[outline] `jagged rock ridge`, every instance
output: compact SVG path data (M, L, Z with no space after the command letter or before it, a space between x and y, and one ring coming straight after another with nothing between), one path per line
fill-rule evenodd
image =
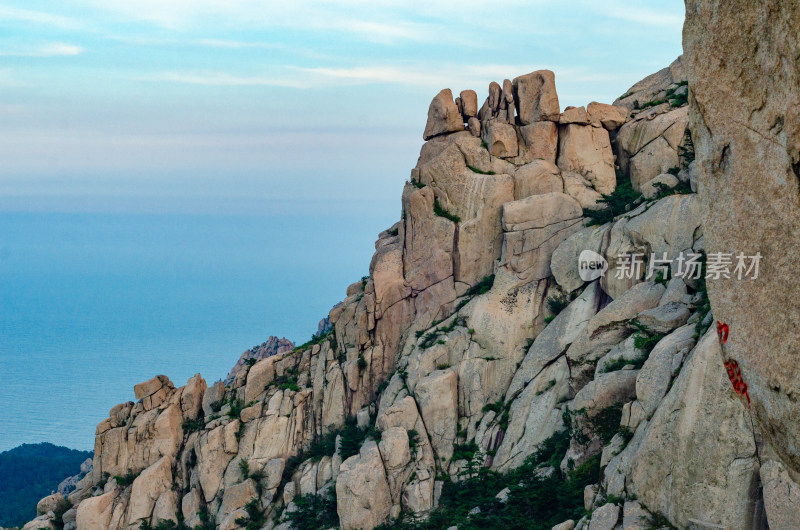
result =
M779 461L770 470L761 493L756 438L746 405L727 381L702 279L680 278L673 261L671 273L647 280L645 268L626 278L612 274L585 283L578 272L578 254L590 249L607 258L613 270L620 260L639 253L674 259L682 252L703 252L702 211L694 190L683 68L681 60L637 84L613 106L596 103L560 111L553 72L539 71L489 86L489 95L478 110L476 93L441 91L431 103L420 156L402 195L403 219L379 235L368 277L347 287L345 300L329 313L331 329L303 346L242 365L230 382L208 386L198 374L178 389L163 375L136 386L136 401L117 405L97 428L94 468L69 497L76 506L59 515L52 509L28 525L32 528L137 528L169 520L200 528L291 528L313 500L318 524L365 529L414 517L435 522L453 484L489 470L505 473L532 465L539 479L578 485L577 470L589 477L579 508L558 528L647 528L661 520L680 526L749 528L758 523L765 505L770 521L792 520L792 507L781 491L799 491ZM597 201L618 187L628 189L632 204L620 215ZM454 509L449 515L459 521L477 521L498 504L493 500L464 513ZM565 444L542 463L528 458L561 438ZM517 484L496 493L510 508L518 501Z

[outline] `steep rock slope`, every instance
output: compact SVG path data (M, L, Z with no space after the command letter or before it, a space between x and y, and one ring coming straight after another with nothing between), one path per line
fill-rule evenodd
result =
M800 44L796 36L800 20L800 6L794 2L767 2L687 0L684 39L689 79L692 89L690 115L694 136L700 200L704 209L708 252L762 254L759 279L740 281L735 275L709 283L709 292L716 316L730 326L729 353L740 365L752 399L756 420L770 447L792 470L796 478L800 472L800 352L797 340L800 335L800 285L796 280L799 270L796 257L800 244L800 123L798 116L800 93Z
M25 528L145 528L172 524L198 528L434 528L616 528L650 528L669 522L679 526L746 528L761 524L765 507L771 521L792 521L791 496L799 490L779 460L766 471L761 495L757 441L746 404L729 383L701 275L681 278L679 255L704 251L701 204L694 193L683 67L681 60L637 84L613 106L596 103L560 111L553 72L540 71L492 84L481 108L474 91L440 92L431 103L419 160L402 192L402 220L378 236L369 276L347 287L345 300L330 311L330 330L302 346L242 365L229 384L208 385L198 374L178 389L163 375L135 386L136 401L117 405L97 428L93 471L69 497L73 508L47 511ZM584 249L608 258L611 267L603 278L583 281L577 259ZM650 254L671 262L655 275L653 258L628 274L616 274L617 266Z

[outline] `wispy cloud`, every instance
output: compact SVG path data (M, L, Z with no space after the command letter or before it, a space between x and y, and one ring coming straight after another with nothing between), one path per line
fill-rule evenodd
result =
M286 67L284 73L244 76L223 72L204 71L200 72L182 71L159 72L151 74L130 76L128 79L151 82L169 82L211 86L235 87L240 86L272 86L304 89L340 85L394 84L433 90L450 87L456 90L471 88L481 91L487 87L490 81L499 81L539 69L553 68L548 65L476 64L472 65L443 64L418 64L398 66L361 66L342 68L320 67ZM557 79L567 82L605 82L620 79L618 74L603 74L577 69L565 70L557 71Z
M64 29L77 29L84 26L79 20L72 18L45 12L11 7L0 6L0 21L19 21L52 26Z
M297 80L266 76L243 76L220 72L161 72L138 76L128 76L127 79L138 81L153 82L167 82L196 85L229 87L264 86L299 88L308 88L310 84Z
M30 46L15 48L5 49L0 49L0 56L23 57L45 57L68 56L75 56L85 52L84 48L72 44L57 42L47 43L32 47Z

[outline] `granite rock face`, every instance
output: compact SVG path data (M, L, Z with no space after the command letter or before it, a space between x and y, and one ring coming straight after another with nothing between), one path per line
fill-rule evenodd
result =
M690 89L690 124L694 143L698 193L704 214L704 238L707 253L762 255L758 280L738 280L736 275L707 282L714 315L731 327L726 353L739 363L753 403L753 414L767 442L796 474L800 471L800 352L794 339L800 335L800 284L794 280L799 270L795 256L800 245L800 81L800 45L792 28L800 24L800 5L777 2L762 6L743 1L687 0L686 21L683 34L685 63Z
M198 373L179 388L163 374L135 386L134 401L115 406L97 427L92 468L78 480L68 499L75 506L59 517L61 496L42 499L41 514L25 528L132 529L181 520L193 527L205 523L226 530L253 527L290 530L292 514L323 513L343 529L372 529L399 517L427 518L435 509L447 510L449 482L457 484L477 465L505 474L557 440L558 450L534 476L566 481L574 469L591 467L595 482L586 485L579 500L592 513L576 521L568 518L555 527L571 529L651 528L662 517L675 526L750 528L761 505L770 525L778 529L796 520L794 369L777 354L789 350L748 323L747 331L775 347L767 363L752 355L753 344L740 326L767 315L749 302L764 301L756 283L709 282L710 310L702 280L680 278L679 270L671 263L658 278L645 269L620 278L614 273L621 261L641 253L675 261L682 252L725 248L748 230L767 238L763 226L723 229L720 219L731 218L709 202L709 193L725 198L728 211L738 207L714 179L734 179L730 169L706 160L708 146L727 136L726 124L740 118L710 115L703 126L722 127L724 134L696 135L697 167L681 154L689 147L686 124L702 121L704 111L719 111L716 102L703 106L713 87L703 85L696 99L685 85L695 57L686 57L635 85L613 105L591 102L585 107L559 108L554 73L544 70L489 84L487 97L479 108L477 92L462 90L456 99L448 88L439 92L431 103L419 158L403 190L401 219L378 235L368 275L344 289L344 300L333 307L309 342L297 347L277 337L245 352L226 380L208 385ZM725 371L726 355L738 359L750 385L753 410L769 444L757 454L759 431L754 432L743 396L736 395ZM623 216L602 218L602 195L629 181L646 195L632 198ZM609 262L605 275L584 281L577 259L587 249ZM749 169L738 149L762 141L745 133L730 141L724 160ZM776 255L780 245L762 247L776 262L763 268L768 283L787 267ZM713 319L731 322L731 338L723 353L714 334ZM492 491L496 508L514 503L517 483ZM772 226L779 221L792 226L793 205L774 206ZM789 314L794 306L771 282L771 307L781 300ZM748 306L734 309L725 288L739 289ZM760 325L786 338L785 320ZM701 197L688 191L694 174ZM762 187L777 190L777 177ZM587 215L601 220L587 227Z

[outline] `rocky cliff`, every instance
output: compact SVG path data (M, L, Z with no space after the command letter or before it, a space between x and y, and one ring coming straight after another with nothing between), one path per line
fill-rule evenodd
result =
M731 339L725 344L717 335L715 296L724 304L723 288L709 280L712 303L707 300L704 255L725 240L707 235L711 186L705 150L716 134L689 130L704 112L682 59L641 81L611 105L592 102L585 107L560 109L553 72L539 71L491 85L480 108L476 92L442 90L431 102L419 159L402 193L402 219L379 235L367 277L347 287L345 300L329 312L330 326L305 345L241 364L228 381L208 386L198 374L179 389L163 375L135 386L135 401L117 405L97 428L93 470L65 500L57 495L40 501L42 515L25 528L363 528L536 528L583 529L710 528L795 527L800 504L791 429L767 434L771 449L762 446L761 430L797 412L778 398L766 402L756 384L751 393L755 424L746 395L728 370L737 358L747 379L760 361L749 363L739 325L748 313L726 313ZM605 276L587 279L578 266L582 251L591 251L609 263ZM686 256L696 256L697 273L686 274Z

